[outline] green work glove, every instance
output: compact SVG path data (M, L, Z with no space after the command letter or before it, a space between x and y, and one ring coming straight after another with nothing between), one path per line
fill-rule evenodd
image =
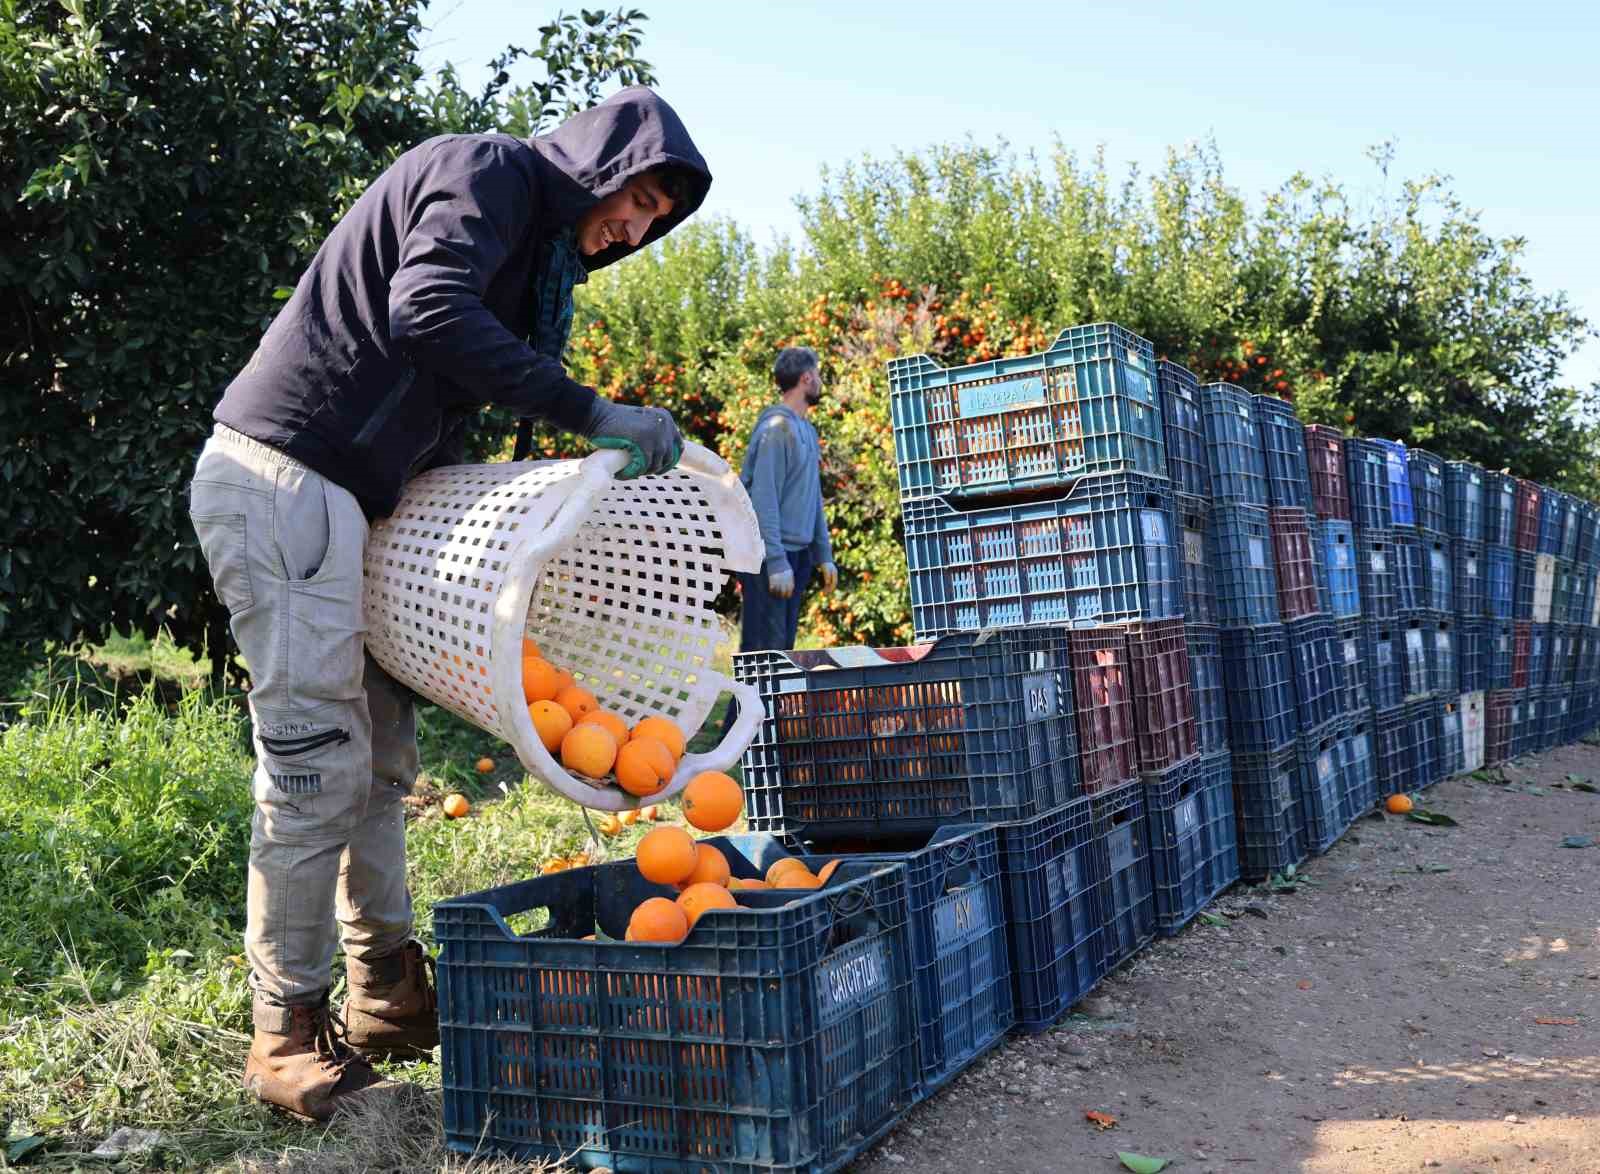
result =
M676 466L682 454L683 439L670 413L663 408L622 405L597 397L583 433L596 447L620 449L630 453L629 463L618 475L619 479L632 479L642 475L663 473Z

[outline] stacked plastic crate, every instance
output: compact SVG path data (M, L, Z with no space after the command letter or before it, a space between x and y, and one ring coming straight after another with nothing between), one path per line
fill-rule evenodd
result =
M1485 762L1492 766L1512 756L1512 718L1520 700L1513 678L1513 654L1516 646L1518 623L1515 617L1518 553L1515 546L1517 522L1517 481L1508 474L1485 470L1482 476L1484 579L1486 721Z
M1444 466L1444 512L1454 594L1457 679L1453 686L1460 718L1461 754L1459 770L1472 771L1484 766L1490 655L1489 642L1488 563L1485 552L1485 470L1468 461L1449 461Z

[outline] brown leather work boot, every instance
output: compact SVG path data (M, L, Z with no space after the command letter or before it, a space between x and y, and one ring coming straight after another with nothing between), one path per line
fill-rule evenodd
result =
M316 1005L277 1006L257 998L253 1006L254 1038L243 1077L244 1087L263 1101L309 1121L326 1122L353 1097L365 1090L394 1083L384 1081L365 1060L344 1043L342 1026L331 1012L326 993Z
M348 996L343 1007L349 1045L365 1056L384 1058L411 1058L427 1056L439 1043L437 1000L431 976L433 961L419 941L411 940L393 954L363 962L353 958L347 960Z

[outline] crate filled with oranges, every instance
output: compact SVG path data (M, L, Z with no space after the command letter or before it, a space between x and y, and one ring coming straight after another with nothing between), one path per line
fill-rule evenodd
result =
M435 905L445 1134L452 1148L473 1152L486 1143L515 1157L615 1169L758 1168L836 1170L896 1123L918 1095L918 1042L903 865L795 856L772 836L693 838L681 828L662 825L643 837L635 860L562 871Z

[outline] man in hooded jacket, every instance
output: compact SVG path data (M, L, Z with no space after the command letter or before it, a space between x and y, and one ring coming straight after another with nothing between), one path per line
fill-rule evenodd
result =
M572 289L591 273L662 237L700 207L710 183L709 170L674 111L651 90L634 86L532 140L496 135L444 135L414 147L374 182L327 237L246 367L225 390L191 487L191 516L220 599L248 666L256 764L245 949L251 969L254 1031L244 1082L262 1100L309 1119L326 1120L347 1098L380 1082L368 1058L426 1053L439 1042L430 957L412 937L412 908L405 881L403 797L419 771L411 698L364 653L363 556L369 522L390 513L410 475L453 460L469 416L486 404L500 405L630 453L624 477L667 471L681 455L681 435L666 410L613 404L566 376L560 361L573 314ZM341 1020L328 1007L332 960L341 936L347 959L349 993Z

